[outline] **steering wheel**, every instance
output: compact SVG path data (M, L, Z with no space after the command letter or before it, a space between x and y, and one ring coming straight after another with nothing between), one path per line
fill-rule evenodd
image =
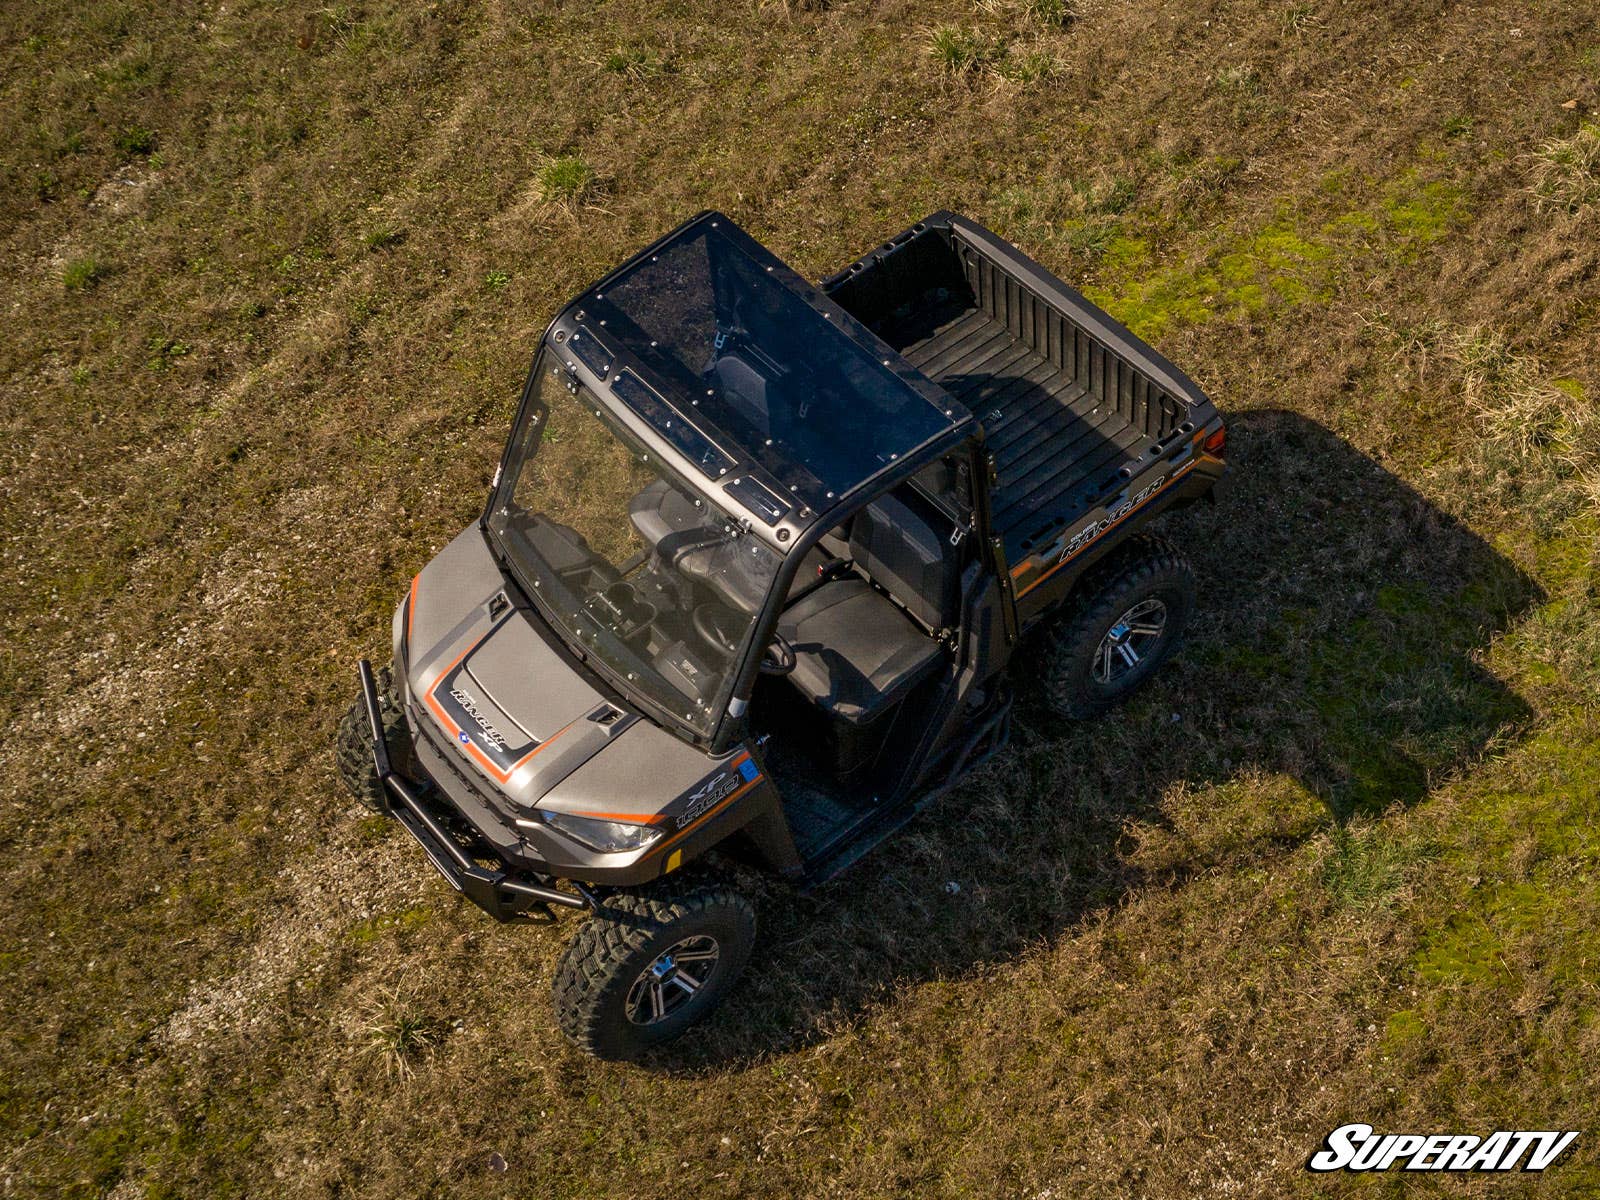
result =
M773 676L788 675L796 669L797 657L794 647L781 635L775 633L771 644L767 647L759 665L760 673Z
M709 644L727 654L731 654L737 649L734 635L721 624L727 617L733 615L729 609L719 603L710 602L697 605L693 610L692 621L696 633Z

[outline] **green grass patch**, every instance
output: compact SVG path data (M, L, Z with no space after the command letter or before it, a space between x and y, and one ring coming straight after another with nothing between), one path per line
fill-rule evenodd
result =
M1547 140L1533 155L1530 171L1531 189L1541 209L1576 213L1600 203L1600 123L1585 121L1572 135Z
M548 159L539 170L537 180L540 195L545 201L569 205L578 203L587 198L594 188L596 176L594 169L580 155L570 154Z
M1435 242L1460 225L1467 213L1466 199L1458 184L1448 180L1424 180L1416 169L1410 169L1384 187L1382 205L1377 214L1380 220L1379 228L1399 243L1392 250L1408 257L1419 249Z
M95 287L104 277L105 269L99 261L91 255L70 260L63 271L62 280L65 287L72 291L83 291Z
M1263 90L1262 82L1258 73L1253 67L1247 64L1237 64L1219 68L1214 77L1214 84L1220 91L1251 96L1259 95Z
M1403 886L1413 865L1428 858L1433 852L1428 846L1397 838L1378 825L1348 825L1336 827L1330 834L1330 849L1320 869L1320 879L1325 889L1341 905L1353 907L1371 906L1389 899Z
M1077 7L1073 0L1022 0L1022 9L1026 18L1034 23L1049 29L1060 29L1070 24L1077 18Z
M1040 50L1008 51L993 66L998 76L1010 82L1025 86L1049 81L1060 73L1061 68L1059 59L1048 51Z
M1499 573L1446 594L1414 583L1387 583L1376 589L1367 612L1325 628L1300 629L1293 612L1281 614L1259 642L1199 651L1209 668L1248 680L1270 694L1290 697L1316 749L1304 776L1338 818L1381 814L1396 804L1411 805L1530 716L1526 704L1475 661L1471 648L1505 620L1505 612L1522 604L1527 585L1510 566L1485 554L1480 569Z
M147 369L158 373L167 371L180 360L188 356L191 351L190 345L179 338L160 335L153 335L146 340L146 352L145 365Z
M993 39L968 26L949 24L936 27L928 36L928 54L940 69L950 76L963 76L972 74L996 60L1000 52Z
M1479 785L1456 817L1444 860L1460 881L1445 920L1428 933L1413 963L1419 978L1429 984L1484 986L1526 993L1542 982L1552 988L1582 987L1600 953L1600 927L1596 923L1600 878L1600 747L1593 730L1577 725L1564 733L1541 733L1527 744L1531 762L1518 776L1533 787ZM1429 992L1440 1010L1452 1006L1451 992Z
M1384 1032L1384 1047L1392 1052L1404 1052L1425 1041L1428 1035L1427 1023L1415 1011L1407 1009L1392 1013L1386 1022Z
M405 231L387 223L372 227L363 235L362 244L369 252L377 252L391 249L403 243L406 237Z
M155 132L140 125L129 125L119 130L113 138L113 143L117 150L127 156L150 156L155 150L158 141Z
M663 60L653 51L645 47L619 45L604 55L600 61L601 70L637 81L649 79L661 74L664 69Z

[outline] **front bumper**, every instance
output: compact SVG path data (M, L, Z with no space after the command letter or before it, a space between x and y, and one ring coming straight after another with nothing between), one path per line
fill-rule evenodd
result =
M575 894L556 889L551 882L509 864L495 847L453 817L448 807L432 799L430 786L420 786L398 774L391 764L382 725L376 687L369 663L364 658L359 663L363 702L368 719L374 765L388 801L387 811L421 846L426 856L448 883L501 922L532 917L554 918L550 905L599 911L599 902L589 890L574 882Z

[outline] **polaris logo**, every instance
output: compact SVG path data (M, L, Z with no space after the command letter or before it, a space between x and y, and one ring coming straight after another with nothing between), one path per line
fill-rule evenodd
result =
M451 687L450 694L466 715L470 717L482 732L486 740L497 750L505 750L509 747L507 740L480 711L473 697L458 687ZM462 740L466 740L465 733Z
M1322 1150L1313 1154L1307 1165L1312 1172L1365 1172L1386 1170L1469 1172L1509 1171L1518 1168L1525 1172L1542 1172L1574 1142L1579 1131L1495 1131L1486 1137L1464 1134L1378 1134L1369 1124L1353 1123L1341 1126L1327 1136Z

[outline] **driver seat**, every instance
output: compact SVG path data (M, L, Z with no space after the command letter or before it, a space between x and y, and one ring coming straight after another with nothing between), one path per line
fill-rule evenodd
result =
M666 562L675 563L684 554L716 535L714 514L662 480L657 480L644 488L631 499L629 505L630 520L639 536L652 551L660 554Z

